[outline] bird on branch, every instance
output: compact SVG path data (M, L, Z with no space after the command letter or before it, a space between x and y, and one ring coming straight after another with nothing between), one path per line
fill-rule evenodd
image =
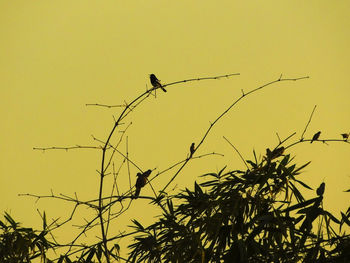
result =
M160 88L165 92L167 92L167 91L162 85L158 79L154 74L150 74L150 81L153 87L155 88L159 87Z
M314 141L318 140L319 136L320 138L321 131L318 132L313 135L315 136L313 136L311 141L309 142L312 143Z
M341 135L344 141L347 141L349 137L350 133L342 133Z
M194 153L195 151L195 143L192 143L190 147L190 156L191 158Z
M135 185L136 189L134 197L134 199L137 199L139 196L141 189L142 188L146 185L147 181L147 177L151 174L152 170L149 169L143 173L137 173L137 177L138 177Z

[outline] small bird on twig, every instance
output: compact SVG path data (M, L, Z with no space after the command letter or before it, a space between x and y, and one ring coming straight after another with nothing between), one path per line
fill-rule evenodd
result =
M195 143L192 143L190 147L190 156L191 158L194 153L195 151Z
M341 134L341 135L344 141L347 141L349 137L350 133L345 133Z
M319 136L320 138L321 131L318 132L313 135L315 136L313 136L311 141L309 142L312 143L314 141L318 140Z
M164 92L167 92L167 90L161 85L160 80L158 80L156 76L154 74L150 74L150 81L153 87L157 88L157 87L161 88Z
M136 189L134 197L134 199L137 199L139 196L141 188L145 186L147 182L147 177L151 174L152 170L149 169L143 173L137 173L137 177L138 177L135 185Z

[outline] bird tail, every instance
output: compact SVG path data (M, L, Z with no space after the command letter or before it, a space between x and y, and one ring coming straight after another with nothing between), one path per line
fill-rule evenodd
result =
M135 195L134 194L134 199L137 199L139 196L141 188L136 188Z

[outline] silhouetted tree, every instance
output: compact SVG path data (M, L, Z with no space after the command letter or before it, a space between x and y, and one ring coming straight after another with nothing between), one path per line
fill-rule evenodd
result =
M322 205L325 188L324 182L315 192L315 197L306 200L301 193L300 187L312 189L301 180L299 174L308 163L299 167L295 165L289 155L274 155L273 151L267 150L267 154L259 161L247 161L249 168L244 171L238 170L228 171L224 168L218 173L211 173L203 175L205 180L202 184L195 183L194 190L185 189L179 194L169 197L164 202L164 213L157 221L149 226L145 227L138 221L134 220L134 227L138 233L130 247L132 251L129 258L133 262L350 262L350 236L334 230L331 223L339 225L340 229L345 224L349 225L350 207L340 220L324 209Z
M193 81L212 80L240 75L236 73L219 76L187 79L162 85L155 75L150 76L152 87L124 105L114 105L123 108L105 140L93 138L99 145L61 147L33 148L37 150L68 150L85 148L98 150L102 153L99 171L98 198L85 200L77 195L71 196L61 194L57 195L53 191L48 195L21 194L37 198L51 198L74 205L69 215L53 219L47 225L45 212L41 217L43 222L43 230L37 231L30 228L22 228L5 212L5 222L0 221L0 263L30 262L40 256L43 262L71 263L106 262L249 262L348 262L350 247L349 236L341 232L344 224L349 225L350 209L342 214L342 218L338 219L323 208L323 196L327 186L323 183L318 187L313 198L306 201L300 191L301 187L312 189L301 181L299 174L306 164L298 168L286 152L288 148L300 143L309 142L322 143L330 141L349 143L347 133L342 133L340 138L319 140L320 132L309 139L303 138L316 107L315 106L300 139L288 145L286 143L295 133L283 140L272 150L267 149L264 157L258 160L254 152L254 161L245 161L237 150L247 168L245 171L238 170L228 171L224 168L218 173L203 174L204 182L200 183L195 182L194 190L186 189L174 195L168 195L167 188L183 171L183 169L191 160L218 153L197 154L199 150L217 122L221 119L236 105L250 95L266 87L284 82L303 80L309 77L291 78L279 78L246 92L241 90L242 94L229 105L212 121L199 140L188 146L183 158L162 171L143 170L129 157L127 148L125 153L120 148L120 144L124 139L129 125L120 130L121 126L142 102L149 98L158 89L165 91L165 87ZM119 224L114 224L121 215L127 212L131 205L137 198L152 200L149 205L159 207L164 213L156 222L146 227L134 219L134 231L113 234L109 231ZM80 230L71 241L64 243L56 241L54 232L78 216L77 207L83 207L93 215L81 225L76 226ZM171 177L158 193L152 188L154 196L140 195L141 189L149 184L164 172L173 172ZM132 236L135 240L129 247L131 252L129 259L122 258L120 254L119 239ZM123 189L118 185L117 175L126 162L128 168L124 174L130 178L128 187ZM99 230L99 236L87 245L84 237L91 233L93 228ZM129 165L136 171L137 178L133 183ZM113 184L106 184L105 177L112 177ZM114 107L102 104L86 104L104 107ZM48 252L55 252L54 256L48 260ZM114 158L117 154L122 156L122 160ZM334 230L333 225L339 225L339 230Z

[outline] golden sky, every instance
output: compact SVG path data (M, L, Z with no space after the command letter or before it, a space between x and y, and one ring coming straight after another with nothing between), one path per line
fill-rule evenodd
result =
M62 0L58 1L0 0L0 46L1 134L0 138L1 198L0 210L9 212L26 225L34 226L40 222L36 209L46 210L49 218L69 216L71 207L59 201L41 199L37 204L33 198L19 197L18 193L50 194L50 190L71 196L76 192L80 198L85 200L97 197L99 180L97 172L101 161L101 151L85 149L65 151L34 151L33 147L88 145L98 146L91 135L105 141L113 125L113 116L117 117L122 109L85 106L86 102L113 105L128 102L151 86L147 76L154 72L163 83L192 78L237 73L242 75L225 79L186 83L169 87L167 93L159 92L136 109L125 122L124 127L132 122L127 131L129 157L144 170L156 168L160 171L185 158L193 141L198 143L213 120L241 95L241 89L247 91L278 78L281 74L287 78L310 76L307 80L279 83L258 92L242 101L216 125L197 154L203 154L215 151L226 156L212 156L192 161L169 189L187 187L192 188L194 180L203 173L217 171L227 164L230 169L244 168L242 161L222 137L227 137L240 151L246 159L251 159L253 148L259 154L264 154L267 147L273 148L278 142L276 132L283 138L297 131L295 139L299 138L315 104L317 108L305 137L310 139L315 132L322 131L321 138L340 138L340 133L350 132L350 103L349 70L350 66L349 1L120 1ZM322 181L326 181L325 207L336 214L349 206L349 195L341 192L350 188L350 145L343 143L303 143L290 150L299 165L311 160L301 179L316 188ZM149 209L148 201L138 200L133 202L129 214L118 223L118 231L131 224L127 221L133 217L143 222L152 222L152 217L144 215ZM164 174L151 185L159 191L173 174L173 170ZM120 191L128 188L129 178L125 169L119 175ZM131 166L131 180L135 180L136 169ZM126 136L119 150L126 152ZM142 190L144 195L153 195L148 187ZM119 167L122 159L117 157L114 164ZM106 189L110 190L111 182L107 180ZM308 196L316 195L309 190Z

